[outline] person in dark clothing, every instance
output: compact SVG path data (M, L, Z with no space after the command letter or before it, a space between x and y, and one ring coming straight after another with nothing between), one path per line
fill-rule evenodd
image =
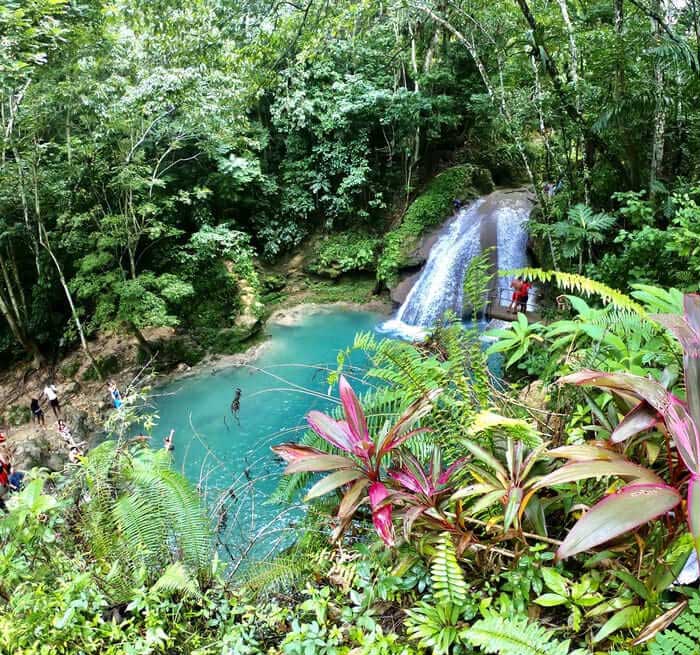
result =
M242 391L239 387L235 389L235 394L230 407L232 413L236 419L237 423L240 425L239 413L240 411L240 400Z
M45 416L43 411L37 398L32 398L30 406L31 411L33 420L40 425L45 428Z

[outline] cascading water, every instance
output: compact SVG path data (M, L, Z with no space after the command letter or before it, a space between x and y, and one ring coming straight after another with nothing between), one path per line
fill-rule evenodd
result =
M524 192L497 191L472 203L460 211L453 220L449 222L431 250L418 280L399 309L395 318L383 324L382 331L393 333L408 338L420 338L449 309L461 317L463 298L462 286L465 273L471 259L481 253L483 247L495 246L497 250L497 265L502 271L527 266L526 246L528 237L524 226L531 209L531 203ZM498 283L499 287L508 289L511 278L502 278ZM511 298L505 292L499 302L507 306Z
M510 270L522 268L528 266L527 249L528 235L524 227L531 209L530 203L514 202L509 204L500 206L495 213L497 224L497 251L498 269L503 270ZM507 306L511 301L510 284L513 278L512 276L505 276L499 279L499 288L503 290L500 294L500 304ZM533 305L534 292L530 292L529 308Z

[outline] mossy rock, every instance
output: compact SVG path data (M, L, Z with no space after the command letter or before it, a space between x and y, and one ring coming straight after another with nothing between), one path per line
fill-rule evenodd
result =
M458 198L464 202L493 191L494 186L490 174L486 169L466 164L447 169L433 179L407 210L400 225L385 235L385 245L378 262L377 275L378 279L390 285L395 281L399 270L411 264L411 253L415 251L421 236L430 229L444 222L453 213L453 201Z
M260 282L262 291L265 294L271 294L280 291L285 288L287 281L283 275L268 274L261 278Z
M178 336L153 344L153 349L158 351L158 367L168 369L182 363L192 366L196 365L205 356L205 349L192 339L185 335Z
M67 362L60 367L59 371L62 377L67 378L73 378L80 368L81 364L76 358L75 360Z
M213 350L218 353L227 354L234 354L240 352L246 348L251 340L259 333L260 324L259 323L252 327L239 327L225 328L218 331L213 343Z

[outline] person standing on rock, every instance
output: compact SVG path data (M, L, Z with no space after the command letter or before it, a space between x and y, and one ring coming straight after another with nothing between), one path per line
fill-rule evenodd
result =
M32 398L30 406L31 411L33 420L43 428L46 428L45 420L45 416L43 411L37 398Z
M510 286L513 290L511 302L507 310L509 314L510 313L516 313L516 309L519 303L520 294L520 290L524 281L520 278L515 278L510 282Z
M59 404L57 389L54 383L48 383L48 381L42 393L47 399L53 411L55 417L59 420L61 413L60 402Z

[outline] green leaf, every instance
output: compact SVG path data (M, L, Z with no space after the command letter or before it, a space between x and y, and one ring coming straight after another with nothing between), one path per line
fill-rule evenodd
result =
M533 600L537 604L546 607L552 607L566 604L570 599L554 593L546 593Z
M545 585L556 594L567 597L568 596L567 579L555 569L551 567L542 567L541 571Z
M630 627L639 609L636 605L632 605L625 608L619 611L608 620L593 637L593 643L597 643L603 640L618 630L623 628Z
M348 469L344 469L335 472L318 481L308 492L305 497L305 501L321 496L343 485L353 481L364 475L363 471Z

